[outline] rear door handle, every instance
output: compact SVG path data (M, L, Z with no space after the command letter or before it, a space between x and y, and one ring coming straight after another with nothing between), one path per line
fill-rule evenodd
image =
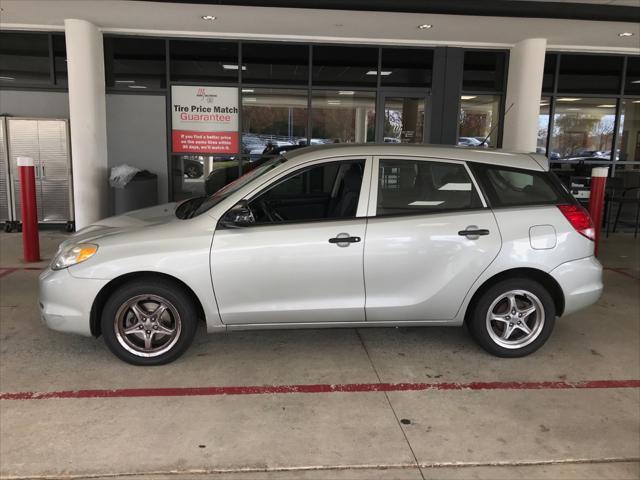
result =
M465 229L458 232L458 235L467 237L469 239L476 239L482 236L489 235L490 231L487 229L481 229L474 225L469 226Z

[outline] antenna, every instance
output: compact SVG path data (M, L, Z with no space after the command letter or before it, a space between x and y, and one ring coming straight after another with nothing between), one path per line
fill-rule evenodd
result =
M487 141L493 133L498 127L499 126L499 122L497 122L495 126L491 129L487 136L484 139L479 146L480 147L485 145ZM507 115L510 110L514 105L512 102L505 112L503 119L505 119Z

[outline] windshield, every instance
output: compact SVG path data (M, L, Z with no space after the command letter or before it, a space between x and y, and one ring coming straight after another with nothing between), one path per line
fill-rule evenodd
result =
M202 214L250 182L275 168L286 161L285 157L281 156L268 161L256 168L249 171L237 179L217 191L213 195L206 197L200 197L200 199L192 199L193 201L200 200L196 207L192 209L192 213L185 218L191 218Z

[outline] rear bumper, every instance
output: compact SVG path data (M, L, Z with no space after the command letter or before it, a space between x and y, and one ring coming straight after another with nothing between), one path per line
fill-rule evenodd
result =
M549 273L558 282L564 294L565 302L564 316L594 304L601 296L603 289L602 276L603 268L599 261L593 256L564 263L559 266Z
M56 271L47 268L39 277L39 302L42 320L50 329L65 332L78 334L91 337L90 318L91 307L98 293L109 280L80 279L73 277L67 269Z

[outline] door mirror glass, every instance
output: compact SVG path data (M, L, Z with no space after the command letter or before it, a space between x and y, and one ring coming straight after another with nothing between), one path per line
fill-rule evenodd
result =
M255 223L255 216L245 200L242 200L227 212L222 219L221 224L227 228L237 228L249 226Z

